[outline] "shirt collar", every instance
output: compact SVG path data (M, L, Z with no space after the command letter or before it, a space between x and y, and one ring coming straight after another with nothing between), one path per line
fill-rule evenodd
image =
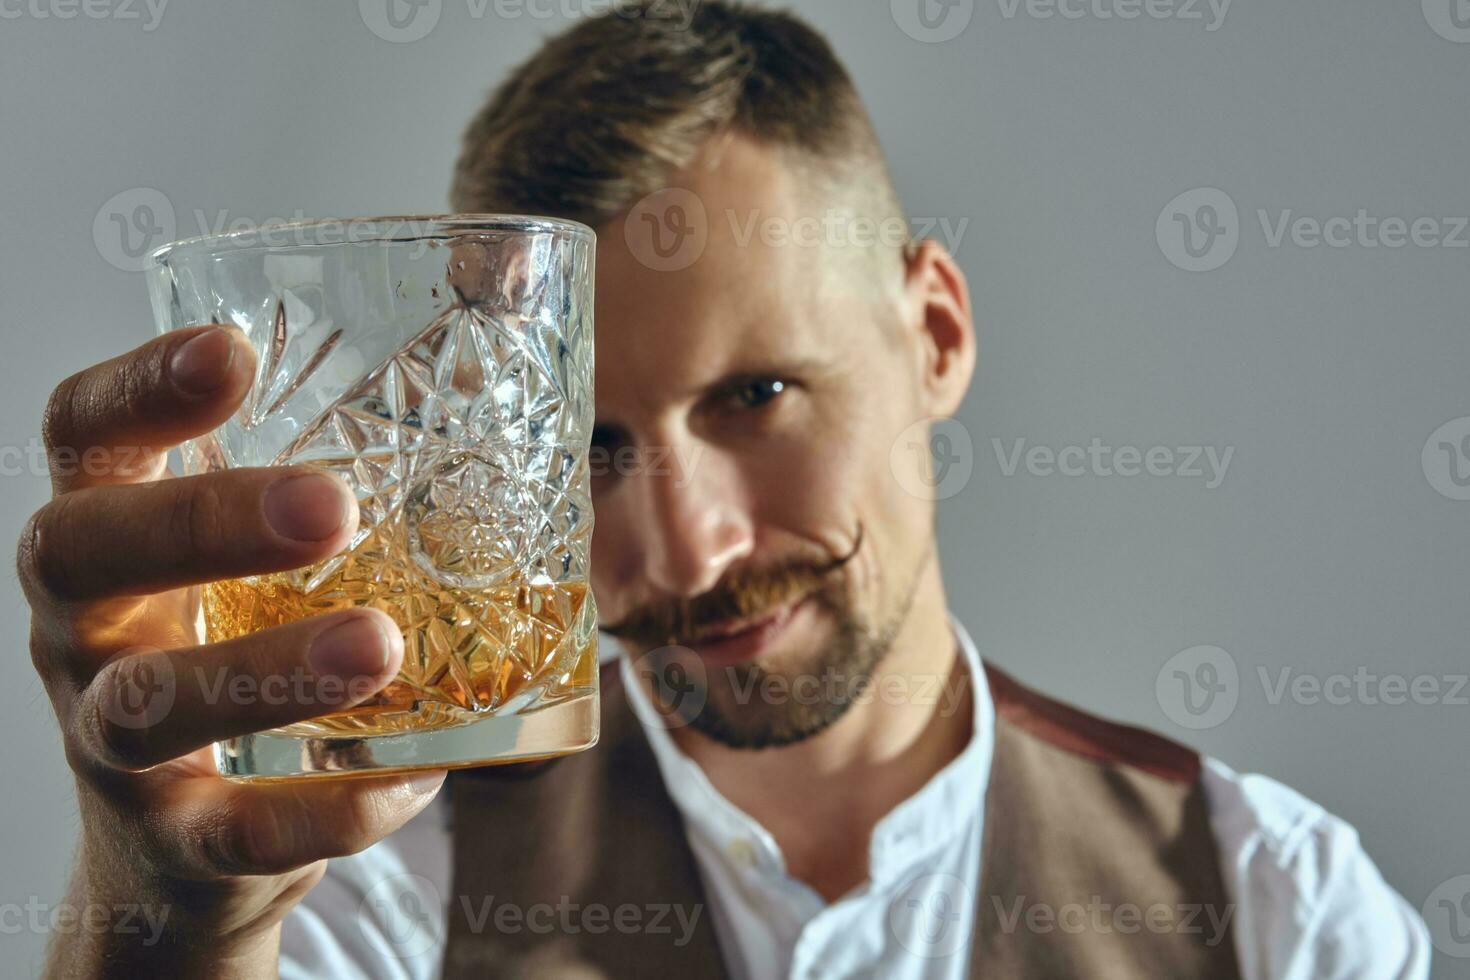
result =
M979 833L992 756L994 733L994 706L977 649L961 624L952 615L949 620L957 646L970 674L973 711L972 734L964 749L914 794L900 803L875 825L870 844L870 878L880 885L903 876L917 861L963 832ZM619 667L629 702L645 730L666 786L691 835L702 838L721 855L742 854L745 864L771 872L785 873L779 847L763 826L724 797L710 782L701 768L677 747L668 729L668 722L651 704L626 655L622 655ZM904 690L902 696L942 699L950 695L946 678Z

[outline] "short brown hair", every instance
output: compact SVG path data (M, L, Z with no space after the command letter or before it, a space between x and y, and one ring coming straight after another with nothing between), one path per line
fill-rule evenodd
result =
M687 22L664 14L669 0L636 0L582 21L554 37L499 85L466 129L450 192L455 211L531 213L575 219L596 227L627 210L645 196L666 186L673 174L689 164L707 139L730 130L791 151L834 176L849 173L866 182L879 210L899 213L897 198L870 121L848 73L821 35L794 15L726 0L689 0L698 5Z

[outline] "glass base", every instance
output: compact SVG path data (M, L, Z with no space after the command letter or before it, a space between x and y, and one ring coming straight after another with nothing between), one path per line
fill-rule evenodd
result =
M524 762L572 754L593 747L598 741L600 701L595 686L587 694L527 713L492 714L465 724L449 728L363 737L293 735L275 731L252 734L214 744L217 771L226 778L256 781L340 777Z

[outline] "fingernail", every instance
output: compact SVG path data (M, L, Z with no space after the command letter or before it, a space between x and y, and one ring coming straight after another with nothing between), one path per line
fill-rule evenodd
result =
M216 390L227 378L234 358L235 346L227 331L216 327L196 335L175 350L169 359L169 372L173 383L187 395L204 395Z
M334 676L346 679L377 676L385 670L397 637L390 637L378 617L360 615L330 627L316 637L312 643L308 655L308 664L317 676Z
M272 529L285 538L305 542L319 542L336 534L348 520L350 508L345 486L339 481L323 473L308 473L289 476L271 485L266 492L263 505L265 517Z

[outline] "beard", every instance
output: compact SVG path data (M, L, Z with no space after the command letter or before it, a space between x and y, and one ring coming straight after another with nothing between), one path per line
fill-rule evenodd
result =
M650 651L639 659L639 674L651 675L656 706L672 725L687 725L725 746L745 750L791 745L817 735L837 722L861 699L908 617L925 562L923 555L895 603L878 615L865 614L851 584L848 566L864 544L861 528L849 553L823 561L795 560L771 568L745 571L728 577L712 590L692 599L667 600L641 608L606 631ZM748 663L708 669L694 652L680 645L712 624L733 619L758 619L794 603L811 603L833 626L817 649L784 651L767 657L765 663Z

